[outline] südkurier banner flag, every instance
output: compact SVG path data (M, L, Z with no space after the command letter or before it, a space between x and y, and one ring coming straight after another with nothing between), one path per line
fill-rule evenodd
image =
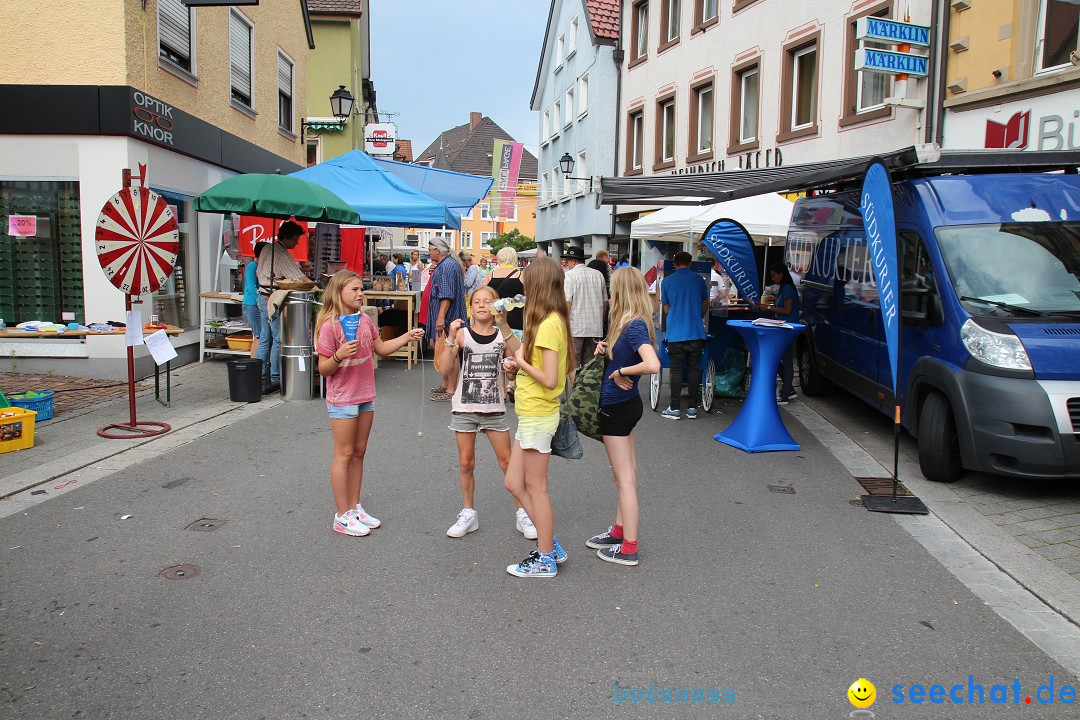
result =
M494 140L492 176L495 180L489 214L494 218L506 218L514 216L514 205L523 149L523 144L504 140Z
M891 182L884 165L879 161L874 161L869 166L865 174L860 197L860 209L866 232L866 241L877 288L891 368L894 391L898 391L899 317L899 284L896 231Z
M702 236L702 242L723 266L738 290L739 296L750 302L757 302L760 298L760 284L756 266L753 243L749 234L743 226L734 220L723 218L711 223Z

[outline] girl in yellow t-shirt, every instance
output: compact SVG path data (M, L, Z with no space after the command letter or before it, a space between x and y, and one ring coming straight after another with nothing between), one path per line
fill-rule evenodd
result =
M563 271L557 262L549 258L533 260L522 275L527 300L524 310L524 341L516 349L513 364L517 370L515 409L519 421L504 482L506 487L525 510L536 526L538 550L519 563L507 567L508 573L520 577L555 577L558 565L568 556L555 537L553 514L549 497L547 476L552 438L559 424L559 397L564 390L567 374L574 369L569 331L569 310L565 299Z

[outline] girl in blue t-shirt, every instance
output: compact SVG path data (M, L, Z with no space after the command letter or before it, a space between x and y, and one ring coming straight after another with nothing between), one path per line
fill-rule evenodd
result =
M800 315L800 301L799 294L789 270L785 264L781 262L770 266L770 278L772 283L779 285L775 301L771 304L758 304L759 309L770 312L778 319L788 323L797 323ZM793 386L794 354L794 343L790 343L783 354L780 367L781 386L778 396L778 404L786 404L796 396Z
M606 359L600 402L600 431L612 470L618 494L615 522L608 530L589 539L586 545L597 550L597 556L606 561L631 566L638 565L638 505L636 489L636 462L634 430L643 413L643 405L638 389L639 376L660 372L661 366L654 345L653 306L644 277L635 267L625 267L615 271L611 277L610 324L606 340L598 344L597 353L605 355Z
M254 257L245 267L243 278L243 290L242 313L244 320L251 330L253 338L250 355L251 359L256 357L262 330L264 319L257 302L258 281L257 276L257 265L259 257L268 243L256 243L253 249Z

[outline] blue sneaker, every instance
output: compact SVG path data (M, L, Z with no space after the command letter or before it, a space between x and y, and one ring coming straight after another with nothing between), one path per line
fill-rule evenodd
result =
M697 408L688 408L687 412L686 410L687 419L697 419L698 415L697 414Z
M679 410L675 410L669 407L661 412L661 417L666 419L675 420L681 420L681 414Z
M554 553L541 553L534 550L528 557L519 563L507 566L507 572L517 577L556 577L558 570Z
M562 564L568 557L567 553L556 538L553 536L553 554L555 558L555 562L558 564Z

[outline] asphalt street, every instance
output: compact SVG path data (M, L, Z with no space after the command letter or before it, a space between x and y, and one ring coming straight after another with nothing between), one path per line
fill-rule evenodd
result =
M842 718L853 712L846 688L861 677L877 685L877 718L1076 718L1080 711L1059 699L1062 688L1079 682L966 589L892 518L850 504L863 490L812 434L788 418L802 452L749 455L711 440L733 418L734 403L721 403L722 413L671 423L648 411L638 429L642 564L634 569L602 563L583 542L612 523L616 495L602 446L586 439L583 461L551 460L556 532L570 556L554 580L516 579L504 570L534 547L513 529L513 505L486 441L478 441L477 504L481 529L460 540L445 537L460 504L448 404L425 401L432 377L391 362L379 370L376 419L367 458L363 505L385 523L365 539L333 534L328 472L331 445L324 405L317 401L282 405L1 520L0 573L0 716L15 718L635 718L639 717ZM634 691L652 688L717 689L722 701L633 701ZM915 685L961 686L962 703L907 700ZM212 532L185 529L203 518L228 521ZM181 579L162 578L164 568L197 565ZM1054 704L1040 704L1037 688L1054 683ZM1007 703L992 703L995 684L1007 686ZM984 703L970 704L969 685L983 687ZM894 703L899 685L906 702Z

